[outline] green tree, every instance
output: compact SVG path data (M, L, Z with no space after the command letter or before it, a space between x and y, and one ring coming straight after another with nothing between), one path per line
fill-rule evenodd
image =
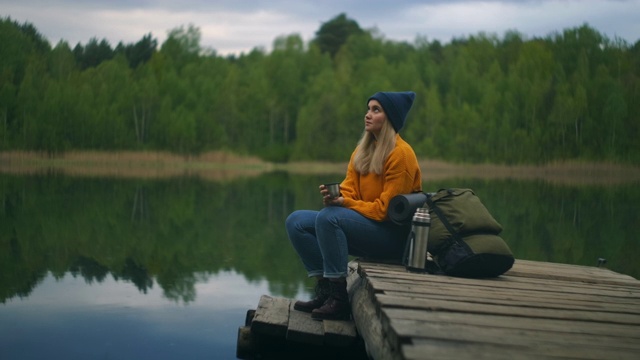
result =
M115 54L109 43L105 38L99 42L97 38L93 37L89 41L84 47L79 42L73 50L77 62L82 69L86 69L91 67L95 67L105 61L112 59Z
M444 126L445 116L439 90L436 84L432 84L427 90L423 97L425 97L425 112L424 118L419 116L417 120L424 124L422 132L418 131L419 138L411 139L412 143L416 143L416 152L434 158L442 158L444 154L441 152L446 143L450 142L451 132L446 131ZM412 131L413 134L414 127L411 127Z
M132 81L131 70L128 66L127 58L118 54L114 59L100 66L98 69L103 82L109 85L104 87L104 95L98 94L104 98L107 103L103 107L107 109L104 119L104 132L108 137L106 144L106 149L110 148L121 149L130 147L134 142L134 132L130 125L131 121L132 113L130 112L132 100Z
M554 159L559 159L568 158L576 155L577 151L574 143L568 141L569 136L572 132L572 128L577 104L574 92L561 65L557 66L555 77L558 79L558 83L555 87L555 94L551 111L549 115L548 124L544 146L547 146L549 153L549 158Z
M42 108L41 95L45 93L49 79L46 73L46 65L42 58L32 57L28 60L24 76L18 90L17 99L16 122L13 135L19 148L42 150L46 150L46 143L43 137L47 131L41 125L47 126L45 117L46 111Z
M351 35L361 34L363 32L358 23L354 20L347 18L346 13L342 13L332 19L322 24L317 32L313 42L317 44L319 48L322 52L328 52L333 58L337 53Z
M9 124L10 111L14 109L16 105L16 87L9 81L1 81L0 86L0 150L10 149L11 144L8 142L11 135Z
M232 65L227 61L218 57L206 57L199 65L193 69L194 73L193 76L194 80L192 87L195 92L202 95L196 105L195 113L197 124L198 150L212 150L221 149L228 144L228 140L225 127L220 123L220 115L218 105L218 99L226 89L222 86L226 74Z
M633 144L624 144L624 146L620 146L621 138L625 139L622 134L624 128L625 120L628 114L628 108L620 87L615 84L605 103L602 116L606 121L608 131L606 142L606 152L609 158L613 160L625 156L621 153L621 149L628 148Z
M339 104L340 87L334 80L334 75L332 69L327 69L310 82L311 86L307 95L312 101L308 101L301 107L296 126L297 139L290 160L309 160L313 159L328 160L336 160L335 150L336 134L335 127L339 120L336 104Z
M247 54L222 57L200 48L201 30L193 25L175 27L157 52L157 41L149 34L133 44L119 44L114 51L106 40L91 39L87 45L78 44L72 51L63 40L53 50L32 25L16 23L7 18L0 21L0 148L54 151L69 149L154 149L193 153L221 148L274 161L313 159L344 161L360 136L366 97L376 91L412 90L419 94L402 135L412 143L419 156L438 157L449 161L530 162L538 163L564 159L577 159L637 162L640 157L639 133L640 41L631 46L617 37L613 42L586 24L543 38L529 39L516 31L507 31L502 38L484 32L442 43L419 36L413 44L386 39L378 30L363 31L356 22L342 14L322 24L307 47L298 33L275 38L270 54L257 47Z
M265 155L269 155L266 151L269 143L270 125L268 99L269 94L276 89L269 86L263 52L254 50L247 56L242 57L238 64L239 68L237 89L234 96L237 97L238 111L238 116L234 121L234 126L238 144L242 144L242 148L246 149L250 153L261 153Z
M166 54L168 60L172 63L176 70L180 71L184 66L193 61L197 61L201 50L200 44L201 38L201 30L192 24L189 24L186 28L182 26L173 29L168 32L167 38L161 47L160 51Z
M134 44L130 44L124 45L121 41L118 45L115 50L116 53L121 53L125 55L129 63L129 66L133 69L137 68L140 65L148 62L156 51L157 47L157 40L152 37L151 33L146 35L139 41Z
M295 121L298 115L299 107L304 95L304 86L306 82L304 71L304 43L299 34L278 38L274 41L272 53L264 59L266 70L265 76L268 83L267 97L268 119L268 139L265 144L267 152L267 158L276 161L287 161L290 143L293 137Z
M20 137L28 107L35 104L24 105L22 101L27 99L26 93L31 91L26 90L19 96L21 86L27 73L28 67L37 63L41 65L50 50L50 46L48 42L36 29L33 25L28 23L20 24L7 17L0 19L0 65L0 133L0 148L17 147L24 145L24 136ZM39 67L40 73L44 75L45 67ZM31 67L31 72L35 71L35 67ZM34 79L28 81L38 81Z
M135 137L135 141L139 146L144 147L148 140L148 132L157 109L159 93L157 81L151 66L143 65L135 69L133 75L133 83L131 91L132 101L132 110L131 108L133 126Z

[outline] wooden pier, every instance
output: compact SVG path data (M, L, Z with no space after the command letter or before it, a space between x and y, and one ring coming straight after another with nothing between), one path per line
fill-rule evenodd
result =
M354 360L367 358L362 338L358 336L355 325L353 321L316 321L311 318L311 314L294 310L293 305L296 300L272 297L264 294L260 299L257 309L248 311L244 327L240 327L238 332L237 357L243 359L259 358L264 359L338 359L347 358Z
M403 266L364 261L351 261L348 286L357 334L352 344L362 341L368 357L378 359L541 359L549 358L594 359L640 359L640 280L602 268L517 260L513 268L501 277L490 279L468 279L437 275L408 273ZM317 335L316 345L329 341L327 335ZM291 318L285 321L281 319L286 334L292 322ZM288 316L296 317L301 314L289 307ZM321 324L307 317L302 322ZM257 308L253 323L260 319Z

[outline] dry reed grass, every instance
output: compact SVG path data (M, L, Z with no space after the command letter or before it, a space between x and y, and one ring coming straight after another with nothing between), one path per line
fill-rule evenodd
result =
M524 165L514 166L490 164L453 164L430 160L421 162L424 180L436 180L452 178L506 179L525 180L540 180L556 184L579 185L609 185L640 182L640 167L609 163L591 163L571 161L565 162L556 162L543 165Z
M222 151L204 153L198 156L183 156L165 152L135 152L131 151L111 152L88 151L78 152L70 152L51 157L41 153L31 152L10 151L0 153L0 172L16 174L34 174L50 172L58 172L72 176L142 178L164 178L180 176L196 176L213 181L226 181L241 177L250 177L277 170L301 174L343 174L346 170L346 163L307 162L297 162L285 164L272 164L255 157L246 157ZM640 167L608 163L559 162L542 165L513 166L484 164L455 164L434 160L420 161L423 172L423 179L428 181L461 178L539 180L558 184L577 185L599 184L608 185L640 182Z
M238 177L255 176L270 170L271 165L253 157L244 157L224 152L210 152L204 153L199 156L183 156L165 152L137 152L129 151L111 152L89 151L64 153L52 157L42 153L30 152L10 151L12 152L0 152L0 172L16 174L35 174L51 172L58 172L72 176L139 178L148 178L152 179L182 176L199 176L205 179L217 181L231 180Z

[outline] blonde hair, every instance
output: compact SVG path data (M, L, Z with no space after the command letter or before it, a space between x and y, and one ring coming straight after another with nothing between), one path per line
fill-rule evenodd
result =
M371 173L381 175L384 169L384 165L387 158L391 152L395 147L396 139L396 133L390 121L388 119L383 123L378 140L371 132L365 131L358 142L356 155L354 157L354 166L357 171L364 175Z

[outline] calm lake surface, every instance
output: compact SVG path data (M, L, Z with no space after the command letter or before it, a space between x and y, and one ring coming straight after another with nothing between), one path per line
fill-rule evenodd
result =
M277 173L225 181L212 181L191 177L156 180L74 177L51 173L31 176L0 175L0 359L234 359L238 328L244 324L246 310L255 308L262 294L292 298L309 298L311 284L288 241L283 224L288 213L299 208L317 209L322 205L316 185L336 179L332 176ZM536 180L501 180L449 179L424 182L425 192L448 187L472 188L504 228L502 235L518 259L524 259L595 266L599 258L606 258L609 269L640 278L640 243L638 239L640 191L638 183L595 185L565 185Z

